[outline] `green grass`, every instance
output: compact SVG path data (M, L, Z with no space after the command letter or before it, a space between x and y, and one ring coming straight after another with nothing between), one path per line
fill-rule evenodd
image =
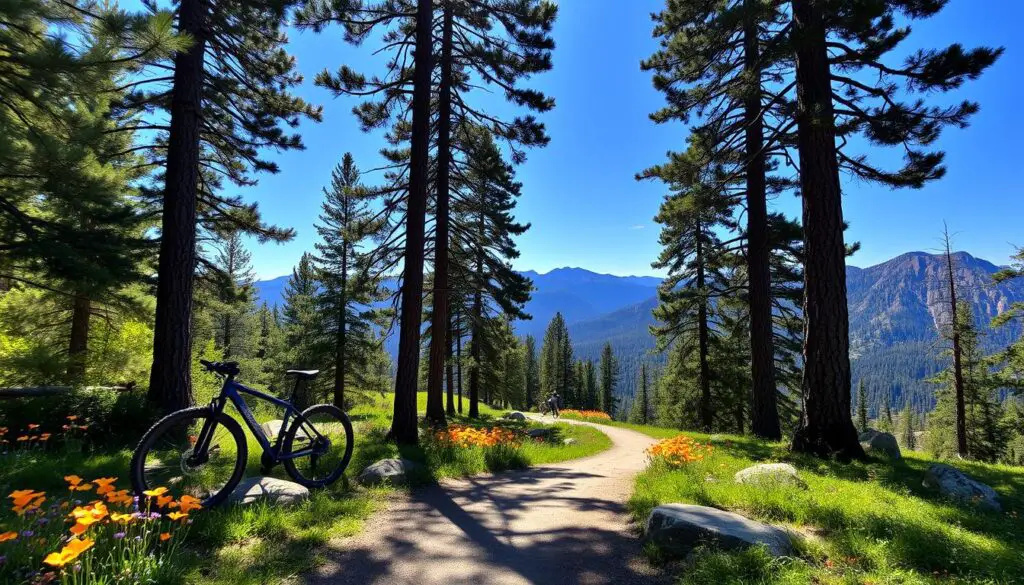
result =
M697 504L735 511L752 518L793 527L807 535L797 559L773 560L761 551L741 553L706 552L695 557L682 572L682 584L754 583L972 583L981 584L1018 582L1024 572L1024 522L1016 516L1024 510L1024 468L957 462L956 466L999 491L1005 511L999 513L953 503L922 487L921 480L932 460L918 453L907 453L903 462L874 461L844 464L791 454L783 443L765 443L750 438L725 436L709 458L675 471L657 462L636 478L635 491L629 504L634 516L641 521L658 504L676 502ZM793 463L809 486L807 491L789 487L765 488L735 484L732 479L736 471L761 461L787 461ZM616 424L658 436L675 436L679 431ZM708 441L708 435L685 433L700 441Z
M557 424L552 435L543 442L525 440L516 449L441 449L427 439L418 446L401 448L386 440L394 400L390 394L351 410L356 439L353 457L345 478L327 490L315 490L309 501L295 507L276 507L263 504L245 507L225 507L192 515L194 522L178 560L180 566L168 583L259 584L284 582L318 565L318 553L329 540L357 533L367 518L387 500L388 494L399 488L363 489L350 482L364 467L382 458L402 456L424 464L419 474L411 482L414 487L440 479L555 462L592 455L612 446L607 436L594 428ZM28 488L67 494L63 476L74 473L88 479L107 476L120 477L119 487L127 487L132 445L120 450L97 451L85 456L56 449L0 457L0 491L4 495L16 489ZM479 421L456 415L450 423L520 429L551 425L502 420L504 412L481 404ZM247 475L259 474L261 448L247 431L249 454ZM277 417L273 412L258 410L257 419L262 421ZM0 533L4 530L7 505L0 508ZM289 479L280 465L272 471L272 476ZM425 411L426 394L419 394L419 410ZM564 445L566 438L576 438L576 444Z

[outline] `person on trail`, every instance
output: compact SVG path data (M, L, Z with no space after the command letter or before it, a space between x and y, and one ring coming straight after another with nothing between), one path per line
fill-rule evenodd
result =
M557 392L553 392L547 400L548 410L554 418L558 418L560 413L559 412L559 396Z

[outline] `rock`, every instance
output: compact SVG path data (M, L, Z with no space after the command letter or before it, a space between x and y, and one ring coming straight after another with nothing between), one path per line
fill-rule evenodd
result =
M881 432L871 429L869 429L859 435L859 440L862 446L867 453L878 453L892 459L901 459L901 454L899 445L896 438L892 434L885 432Z
M997 511L1002 509L997 492L989 486L973 479L958 469L944 464L933 464L927 469L922 484L925 487L938 490L940 494L954 500L965 503L974 503L981 507Z
M787 485L804 489L808 488L807 484L799 478L796 468L790 464L784 463L773 463L771 464L758 464L739 471L735 474L734 479L737 483L753 485Z
M574 438L570 437L563 440L563 444L567 446L577 444L578 441Z
M678 558L684 557L696 547L702 544L712 545L721 550L735 550L763 544L773 556L783 556L791 554L793 549L790 533L781 528L754 521L737 514L708 507L683 504L660 505L652 511L646 523L645 540L652 543L668 556Z
M512 420L522 421L526 421L526 416L521 412L516 411L506 414L504 418Z
M280 505L289 505L299 503L309 498L310 493L308 488L296 483L271 477L250 477L242 480L229 496L228 501L237 504L246 505L261 501L266 501L271 504Z
M276 438L280 433L282 428L283 422L282 420L271 420L260 425L265 435L271 439Z
M555 429L549 428L535 428L527 430L526 434L531 438L541 438L546 439L552 435Z
M380 460L364 469L357 479L360 484L373 486L380 485L384 483L401 484L407 482L407 473L419 467L418 463L405 459L393 459Z

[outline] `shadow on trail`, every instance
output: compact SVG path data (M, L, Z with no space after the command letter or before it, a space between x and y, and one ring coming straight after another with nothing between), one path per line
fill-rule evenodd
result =
M625 505L598 497L583 497L573 489L574 481L602 477L588 472L555 468L537 468L489 477L473 478L450 485L426 487L392 509L380 520L386 523L383 538L365 542L359 538L327 554L328 567L306 577L308 583L355 584L430 584L434 583L595 585L604 584L660 583L657 573L648 570L640 560L640 543L629 532L587 525L584 514L574 523L576 513L597 512L627 520Z

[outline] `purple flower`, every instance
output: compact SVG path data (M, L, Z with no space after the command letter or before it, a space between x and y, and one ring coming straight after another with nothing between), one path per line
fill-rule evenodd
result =
M38 524L43 525L47 524L49 521L49 519L45 517L42 517L37 520L37 522Z
M25 530L24 532L23 530L22 536L28 538L33 536L34 534L34 532L30 530Z
M6 556L4 555L0 555L0 565L3 565L6 561Z
M82 564L80 563L76 563L73 567L73 571L76 572L77 572L81 571L82 567Z
M161 514L157 512L152 512L149 517L152 519L159 519L161 516Z
M126 535L125 532L118 532L113 535L114 540L119 540L124 539Z
M134 539L137 543L138 542L142 541L142 535L134 537Z

